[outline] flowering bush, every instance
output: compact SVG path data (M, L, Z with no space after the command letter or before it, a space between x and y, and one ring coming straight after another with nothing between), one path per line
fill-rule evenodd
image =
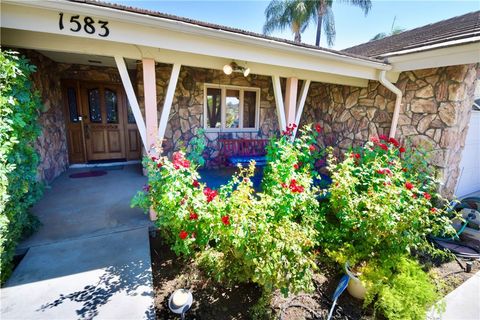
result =
M228 282L255 282L267 290L280 289L284 292L313 289L311 278L315 267L313 250L318 236L316 227L321 223L318 214L319 203L316 199L318 191L313 185L313 164L318 152L313 143L317 134L309 128L302 130L302 136L294 142L286 135L277 140L272 140L267 148L269 163L264 174L264 193L255 193L251 179L255 169L255 163L251 162L248 168L239 167L239 171L228 183L217 190L213 190L199 181L200 177L197 171L197 164L187 159L184 152L175 152L171 161L166 157L144 159L144 164L148 171L149 185L133 199L132 204L140 206L147 210L151 207L158 214L157 225L175 252L195 257L216 280Z
M410 249L426 249L430 247L426 237L430 234L451 231L450 221L443 210L435 208L434 203L443 200L436 191L437 187L432 167L428 165L425 152L401 146L395 139L383 137L373 138L362 148L353 151L341 162L337 162L333 155L329 157L332 184L330 188L331 231L325 240L335 251L340 260L348 259L351 263L380 258L388 258L410 252Z
M404 291L386 290L395 279L405 281L409 276L413 282L422 270L414 266L412 262L405 262L412 249L434 251L427 239L427 235L453 232L445 210L436 208L433 204L440 204L444 201L436 191L437 187L432 167L428 165L426 153L411 147L403 146L395 139L382 136L372 138L364 147L347 154L344 160L339 162L330 154L329 159L329 169L332 175L326 230L321 236L328 255L342 264L347 261L356 266L367 286L367 303L378 297L376 307L391 311L391 307L384 301L391 302L402 296L391 297L392 293L413 294L415 288L405 287ZM429 299L418 299L418 303L423 304L419 309L425 310L426 304L433 302L430 294ZM422 281L422 287L435 292L432 282ZM404 272L403 278L399 278L400 266L416 272ZM415 308L410 308L403 314L407 319L412 315L407 313Z

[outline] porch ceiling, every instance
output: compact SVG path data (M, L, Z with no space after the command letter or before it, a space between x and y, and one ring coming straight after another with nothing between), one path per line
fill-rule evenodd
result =
M234 59L241 64L247 63L252 73L264 75L274 75L282 77L295 77L306 80L363 87L367 85L368 80L377 80L379 70L390 70L391 66L382 63L337 55L333 53L305 48L299 48L292 45L275 43L264 39L256 39L247 36L233 35L220 31L205 30L201 28L136 14L121 13L111 9L83 5L79 3L65 2L24 2L2 1L2 45L58 52L77 53L112 57L119 54L126 58L137 60L152 58L160 62L215 69L219 69ZM82 30L78 32L70 32L67 22L72 15L92 16L94 21L108 20L111 34L102 38L95 34L88 34ZM59 13L65 16L65 29L59 30ZM398 74L391 73L390 81L397 81Z
M75 64L96 66L105 67L117 68L114 57L103 56L99 55L72 53L62 52L56 51L38 50L41 54L47 57L56 62L62 63ZM135 70L137 62L133 59L126 59L125 63L126 63L128 69Z

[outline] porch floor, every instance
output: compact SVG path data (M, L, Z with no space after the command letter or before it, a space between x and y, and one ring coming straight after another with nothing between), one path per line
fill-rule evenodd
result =
M142 186L146 181L146 177L142 176L140 165L129 165L117 170L99 169L108 171L104 176L75 179L70 178L69 174L91 170L87 169L69 170L54 181L33 210L43 224L37 233L20 244L19 248L28 249L27 253L1 291L1 319L89 319L93 318L126 319L154 319L153 302L153 293L148 228L152 224L140 209L130 209L130 199Z

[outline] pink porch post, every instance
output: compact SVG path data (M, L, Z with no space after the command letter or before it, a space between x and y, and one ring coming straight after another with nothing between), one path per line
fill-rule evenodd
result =
M147 144L146 149L148 156L154 155L157 156L157 151L153 148L157 141L158 123L157 108L155 64L155 61L152 59L142 58L143 70L144 89L145 109L146 137ZM157 216L154 210L151 207L149 211L150 220L157 220Z
M294 123L296 122L296 117L297 97L298 79L293 77L289 77L291 78L287 78L286 84L285 103L286 124L288 125Z
M156 152L151 148L156 145L157 140L158 126L157 103L156 85L155 66L155 62L153 59L145 58L143 60L142 58L143 70L144 90L145 108L146 138L147 142L146 150L149 155L153 152L156 156Z

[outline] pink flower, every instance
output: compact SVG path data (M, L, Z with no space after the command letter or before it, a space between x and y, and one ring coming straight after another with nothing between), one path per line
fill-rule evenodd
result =
M370 141L376 144L379 143L379 139L376 137L372 137L371 136Z
M190 166L190 161L184 158L184 155L180 152L175 152L172 157L172 161L173 165L176 170L180 169L181 167L185 168L189 168Z
M405 185L406 189L411 190L413 189L414 185L410 182L406 182Z
M384 141L388 141L388 137L385 135L381 135L380 134L379 139Z
M188 237L188 233L186 231L182 230L181 232L180 230L179 236L182 240L186 239Z

